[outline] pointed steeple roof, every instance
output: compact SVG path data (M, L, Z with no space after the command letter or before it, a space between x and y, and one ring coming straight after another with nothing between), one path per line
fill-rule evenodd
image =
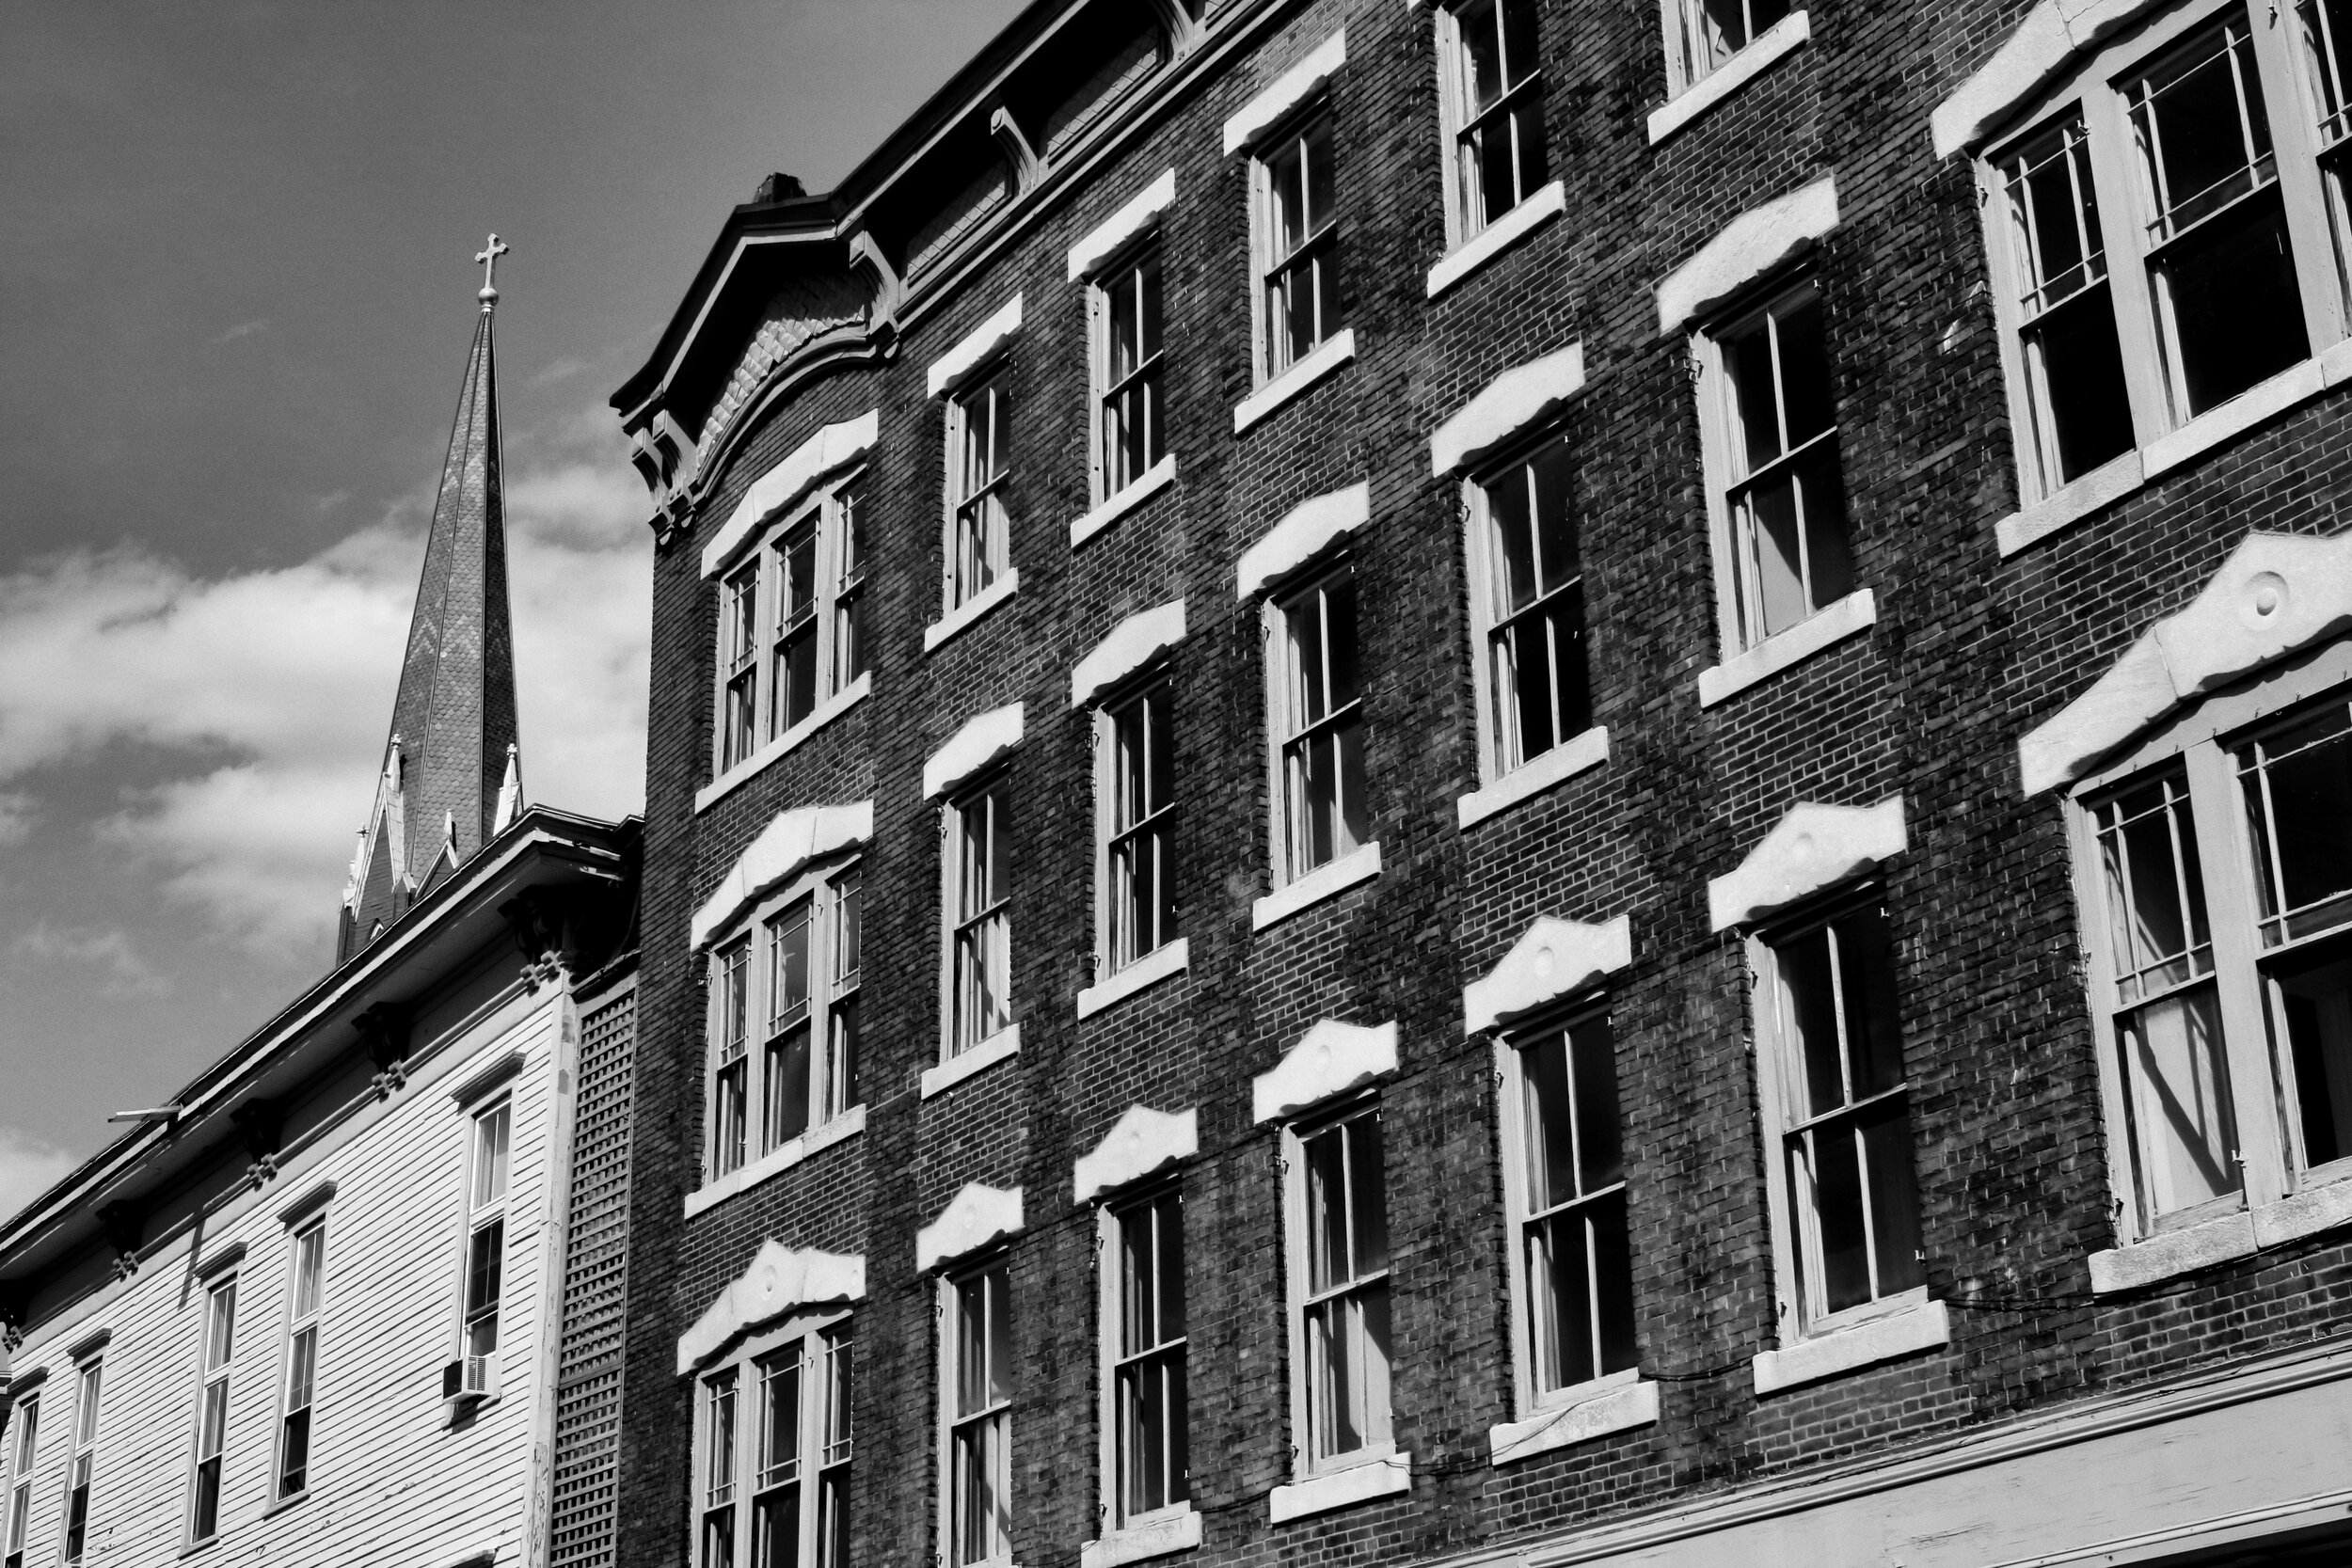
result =
M344 892L338 962L364 947L433 883L475 853L517 813L520 801L516 695L504 540L501 444L492 314L498 294L488 273L438 490L378 790ZM489 269L506 247L494 236L478 259Z

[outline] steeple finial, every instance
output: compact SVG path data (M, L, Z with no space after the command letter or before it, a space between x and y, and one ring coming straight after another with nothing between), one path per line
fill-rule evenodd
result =
M494 283L494 273L496 259L512 251L510 246L502 242L494 231L487 236L485 248L475 256L474 260L485 266L485 283L478 295L485 313L491 309L500 296Z

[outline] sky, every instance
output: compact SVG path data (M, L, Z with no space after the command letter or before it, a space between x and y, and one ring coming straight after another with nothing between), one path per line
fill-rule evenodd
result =
M0 1215L12 1212L116 1135L109 1113L159 1104L331 968L335 911L384 746L431 505L472 326L484 236L502 236L498 335L524 785L532 800L611 817L642 808L650 559L649 507L606 399L644 359L725 215L772 169L827 189L1015 13L1013 0L518 0L10 1L0 17Z

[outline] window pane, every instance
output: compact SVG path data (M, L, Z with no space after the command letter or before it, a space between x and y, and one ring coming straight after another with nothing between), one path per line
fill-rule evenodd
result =
M1589 1194L1624 1179L1613 1041L1607 1016L1597 1015L1576 1023L1568 1033L1575 1075L1580 1191Z
M1501 95L1504 87L1501 29L1495 3L1466 8L1459 15L1458 27L1464 52L1468 98L1473 113L1491 105Z
M2057 459L2052 487L2073 481L2131 448L2133 433L2112 301L2104 285L2046 314L2031 332L2026 352L2038 361L2039 417L2048 423Z
M207 1370L215 1370L227 1365L232 1357L236 1291L234 1278L210 1291L208 1301L208 1323L204 1364Z
M1770 334L1762 322L1724 342L1724 358L1734 399L1733 411L1744 456L1744 471L1752 471L1772 462L1785 451L1779 425L1779 397Z
M809 1126L811 1097L811 1048L809 1024L804 1021L768 1042L763 1073L766 1098L763 1120L763 1146L771 1150L802 1134Z
M2209 938L2193 816L2183 779L2171 774L2137 786L2096 809L2110 929L2122 999L2133 1002L2150 987L2174 984L2211 970Z
M1800 1157L1810 1162L1810 1189L1818 1244L1823 1310L1833 1312L1870 1300L1869 1277L1860 1158L1856 1129L1844 1121L1823 1126L1798 1141ZM1807 1190L1801 1171L1798 1191Z
M1122 1216L1120 1227L1122 1275L1123 1340L1120 1354L1133 1355L1156 1346L1164 1337L1158 1319L1160 1296L1157 1281L1156 1207L1146 1204Z
M2238 1191L2242 1180L2236 1164L2233 1111L2227 1076L2218 1004L2213 988L2206 984L2120 1015L2118 1023L2134 1149L2146 1221Z
M859 999L853 994L835 1003L829 1016L829 1053L826 1083L828 1117L838 1115L861 1102L859 1077L861 1055Z
M1343 1130L1335 1126L1302 1141L1307 1184L1310 1290L1319 1293L1351 1277L1345 1187L1346 1174Z
M1835 924L1842 991L1840 1002L1852 1098L1860 1100L1900 1085L1905 1077L1896 1000L1891 930L1883 910L1874 906L1840 917Z
M509 1107L504 1103L476 1118L477 1134L474 1199L476 1208L503 1197L507 1185Z
M2352 916L2352 713L2339 701L2322 712L2288 729L2270 734L2239 752L2257 863L2257 882L2266 942L2272 943L2328 928Z
M2160 265L2160 284L2169 297L2189 416L2201 413L2309 356L2310 348L2281 203L2275 189L2212 221L2167 248Z
M1530 1210L1540 1213L1578 1195L1574 1107L1569 1081L1566 1035L1551 1034L1518 1050L1522 1087L1525 1150Z
M1353 1241L1353 1276L1359 1277L1388 1267L1389 1241L1385 1211L1382 1123L1377 1114L1357 1117L1343 1126L1350 1155L1349 1190Z
M2283 1034L2293 1074L2293 1112L2301 1139L2304 1166L2316 1166L2352 1154L2352 942L2341 938L2302 951L2293 963L2277 965L2270 973L2274 1032Z
M1807 294L1773 318L1788 445L1792 448L1832 427L1835 418L1823 333L1821 308L1818 296Z
M1788 1025L1793 1031L1796 1060L1804 1074L1799 1117L1807 1117L1832 1112L1847 1101L1829 930L1824 927L1774 946L1775 970L1788 1000Z
M2272 147L2246 22L2240 17L2178 48L2128 87L2136 127L2164 227L2157 237L2181 230L2276 175L2265 166Z
M796 1568L799 1559L800 1510L800 1489L796 1484L759 1498L754 1504L753 1522L755 1537L752 1560L755 1568Z
M1924 1281L1924 1263L1921 1258L1913 1145L1906 1103L1899 1099L1883 1102L1862 1119L1860 1129L1869 1197L1876 1294L1883 1296L1911 1289Z

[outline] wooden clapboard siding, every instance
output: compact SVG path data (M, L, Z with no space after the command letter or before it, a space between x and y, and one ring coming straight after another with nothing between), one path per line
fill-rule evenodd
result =
M536 1456L547 1452L551 1407L542 1368L557 1262L569 1080L561 992L525 993L504 964L502 987L479 988L425 1019L426 1027L453 1026L405 1088L288 1160L276 1179L221 1203L198 1228L154 1249L132 1279L40 1325L17 1354L17 1368L47 1367L27 1568L50 1568L60 1557L75 1374L66 1352L103 1326L110 1330L86 1564L130 1568L176 1563L184 1546L206 1289L192 1268L242 1243L230 1419L217 1544L202 1556L220 1562L321 1562L430 1568L494 1548L502 1563L525 1560ZM501 1340L501 1397L454 1431L445 1426L439 1379L456 1346L471 1110L453 1102L451 1091L516 1051L523 1066L498 1092L513 1100ZM272 1513L279 1395L286 1346L293 1237L279 1214L324 1180L333 1180L308 1497Z

